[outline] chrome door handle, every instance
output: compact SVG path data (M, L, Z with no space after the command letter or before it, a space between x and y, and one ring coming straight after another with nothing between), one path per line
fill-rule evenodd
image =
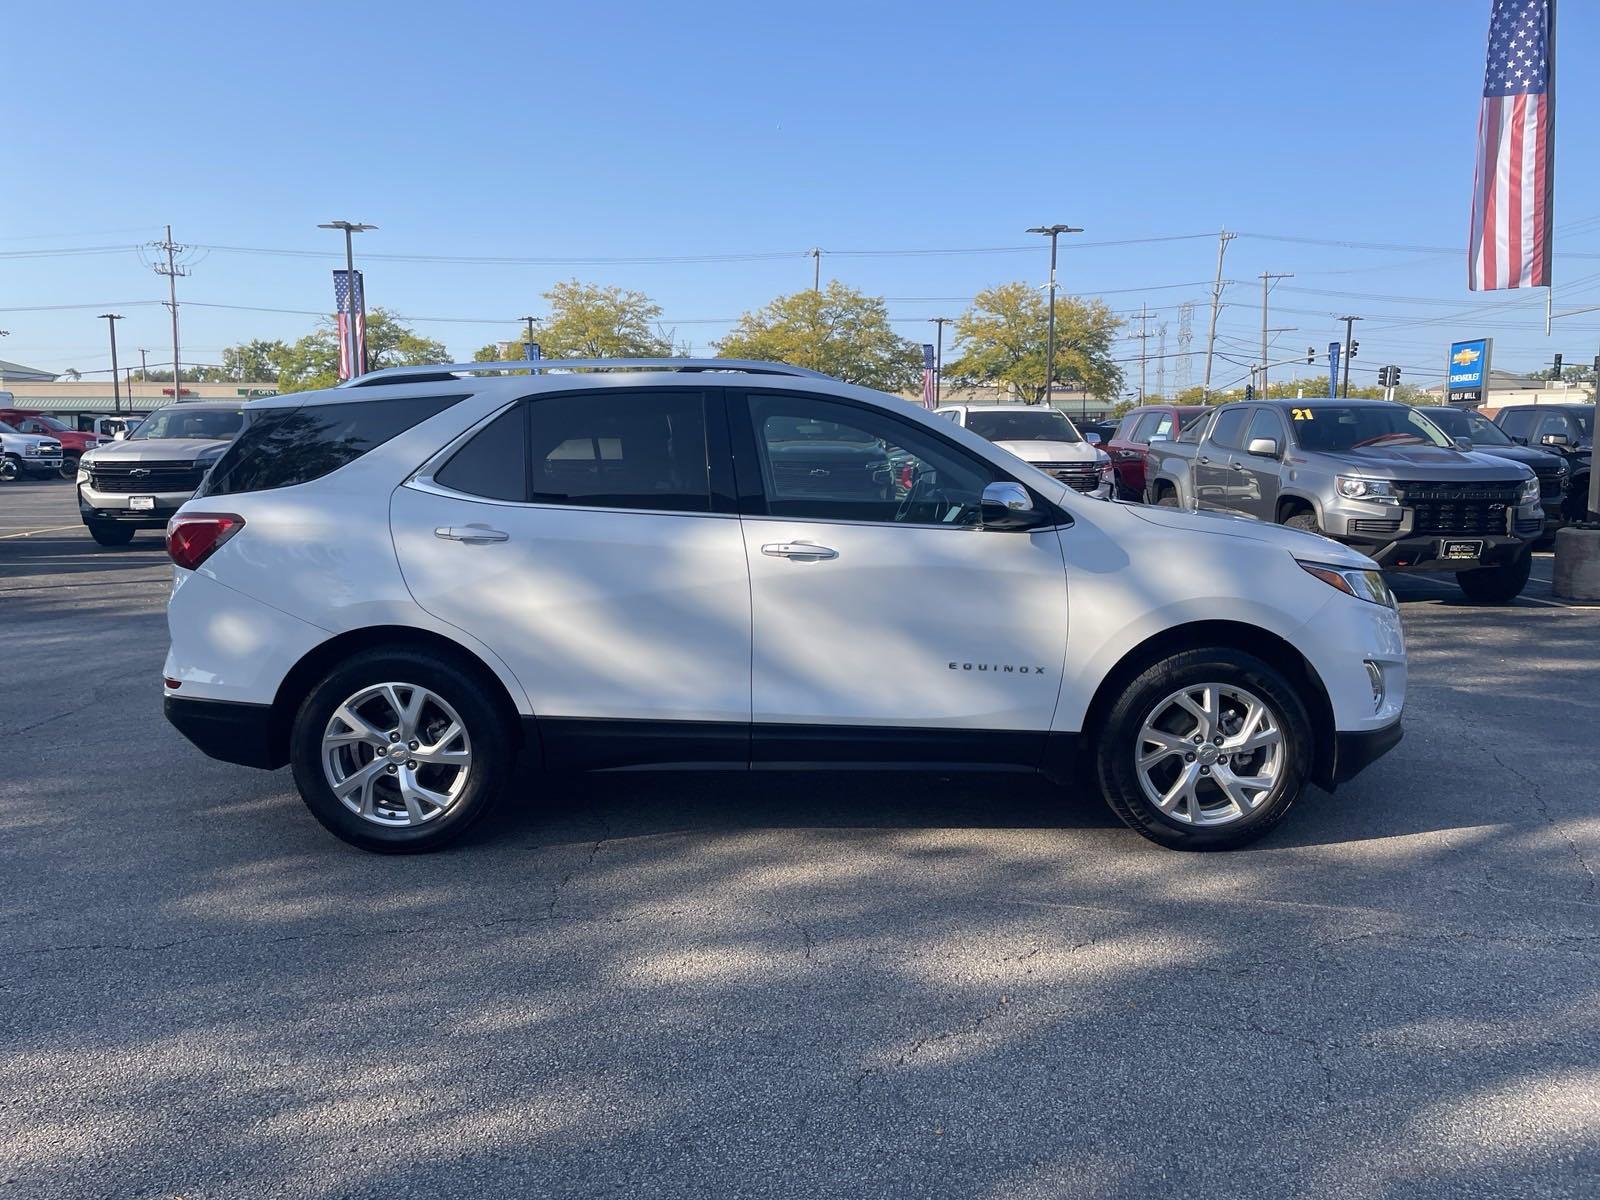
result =
M1210 461L1211 461L1208 456L1197 456L1196 461L1201 464L1205 464L1209 465Z
M797 541L798 542L765 544L761 547L762 553L769 556L793 559L832 559L839 556L836 550L809 542Z
M1237 471L1244 471L1245 469L1243 465L1236 463L1230 465L1232 470Z
M503 531L492 529L483 525L471 524L463 527L437 527L434 531L435 537L470 544L502 543L509 540L509 534Z

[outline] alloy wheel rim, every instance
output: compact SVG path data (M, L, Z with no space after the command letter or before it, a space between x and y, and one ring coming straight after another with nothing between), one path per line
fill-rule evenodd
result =
M321 741L324 776L338 801L361 819L386 827L419 826L438 819L456 804L471 774L472 750L464 722L446 700L422 686L404 682L383 682L362 689L341 703L330 718Z
M1180 688L1152 707L1142 725L1134 751L1135 768L1144 796L1164 815L1183 824L1212 827L1241 821L1258 811L1283 775L1287 751L1280 717L1268 704L1252 692L1232 684L1209 682Z

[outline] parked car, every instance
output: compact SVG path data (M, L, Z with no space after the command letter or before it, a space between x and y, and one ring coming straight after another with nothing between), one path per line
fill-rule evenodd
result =
M373 851L427 850L451 841L526 779L517 765L573 770L642 767L1020 769L1099 791L1130 826L1163 845L1239 846L1277 824L1310 782L1332 788L1399 741L1407 662L1395 603L1370 559L1325 539L1287 529L1095 501L969 431L899 399L796 368L722 360L551 361L541 376L484 375L505 368L483 363L380 371L340 388L252 402L246 427L168 526L174 573L163 697L168 720L210 756L261 768L288 765L311 812L338 837ZM904 496L839 481L834 447L871 441L908 459L917 485Z
M1015 404L1011 405L948 405L935 409L935 414L992 442L1077 490L1103 499L1110 496L1110 484L1107 475L1110 460L1105 452L1086 442L1068 417L1058 409L1042 405Z
M1495 418L1496 425L1517 444L1536 447L1560 454L1567 461L1569 473L1561 517L1567 521L1582 521L1586 515L1594 448L1596 404L1552 404L1508 406L1499 410Z
M11 474L18 476L49 477L59 474L63 459L62 444L52 436L23 433L0 419L0 454L11 466Z
M0 420L24 434L31 434L59 441L62 449L62 461L57 471L62 478L72 479L76 477L79 457L86 451L100 444L102 440L98 435L74 429L59 419L42 413L15 409L0 409Z
M127 545L139 529L164 529L168 519L192 495L202 479L243 425L243 413L239 403L185 401L169 405L145 417L125 439L103 444L82 454L76 479L81 519L96 542L104 546Z
M1382 401L1300 400L1230 403L1184 431L1176 441L1158 444L1150 497L1157 504L1250 517L1320 533L1355 547L1388 570L1452 572L1468 597L1480 602L1507 603L1521 592L1529 576L1532 544L1545 531L1539 480L1524 464L1460 450L1430 420L1408 405Z
M1437 426L1460 448L1521 463L1533 471L1540 482L1541 505L1545 513L1545 536L1551 536L1563 522L1562 512L1566 502L1570 471L1564 457L1553 452L1517 444L1489 419L1474 410L1441 405L1420 407L1416 410Z
M1174 439L1185 425L1210 410L1203 406L1158 405L1140 406L1125 414L1114 433L1104 447L1110 458L1116 497L1125 500L1142 500L1145 492L1148 462L1153 442Z

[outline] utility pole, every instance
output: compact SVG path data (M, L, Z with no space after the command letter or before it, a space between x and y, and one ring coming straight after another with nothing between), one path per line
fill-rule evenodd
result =
M944 326L952 322L952 318L936 317L928 320L936 325L936 357L935 380L935 405L937 406L942 394L942 347Z
M813 292L820 292L820 257L823 252L821 248L814 247L807 252L807 256L812 257L814 261L814 273Z
M119 314L108 313L100 314L100 318L107 320L110 337L111 359L112 366L111 370L114 393L114 415L120 415L121 409L121 395L118 371L117 346L115 327L115 323L124 318ZM131 393L130 395L130 410L131 408Z
M1337 318L1346 324L1346 332L1344 342L1343 378L1341 392L1342 398L1348 398L1353 323L1363 318L1356 316L1347 315Z
M1216 329L1220 307L1220 299L1224 286L1222 274L1226 245L1238 235L1228 233L1224 228L1219 234L1219 245L1215 281L1213 287L1203 385L1203 396L1209 397L1215 346Z
M1275 273L1263 272L1260 277L1262 281L1261 359L1262 365L1260 392L1264 398L1267 391L1267 364L1269 359L1268 342L1268 303L1271 280L1294 278L1293 273Z
M1156 389L1157 395L1164 398L1166 394L1166 355L1168 322L1163 321L1157 326L1158 334L1156 381Z
M1048 286L1048 297L1047 370L1044 403L1048 406L1053 405L1054 361L1055 349L1055 315L1057 252L1057 242L1060 234L1084 232L1080 229L1064 224L1055 224L1048 226L1029 227L1026 232L1050 236L1050 266Z
M153 248L164 252L166 262L153 265L156 273L167 277L169 282L169 298L168 305L171 315L173 356L173 394L174 402L181 400L181 381L179 335L179 314L176 296L176 279L181 275L188 275L188 270L177 263L177 255L187 250L187 247L173 242L169 223L163 242L151 244Z
M350 379L360 375L364 364L357 361L358 342L355 304L356 284L353 262L353 234L378 229L375 225L340 220L319 224L319 228L342 230L344 234L347 266L346 289L346 357L350 370ZM364 318L365 299L363 286L362 293L362 310Z
M1139 354L1139 376L1138 403L1142 405L1146 399L1146 379L1147 347L1150 335L1147 328L1148 315L1146 302L1142 302L1139 318L1140 322L1140 333L1129 336L1138 339L1140 343Z

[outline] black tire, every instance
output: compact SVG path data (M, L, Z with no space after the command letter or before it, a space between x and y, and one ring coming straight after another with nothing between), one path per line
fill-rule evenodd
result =
M111 547L127 546L131 541L136 531L132 526L119 525L113 522L94 521L87 524L88 531L95 542L102 546Z
M0 482L9 482L15 480L21 471L14 459L9 456L0 457Z
M1310 510L1299 510L1291 513L1280 522L1288 527L1320 535L1322 532L1316 514Z
M1307 709L1294 685L1270 665L1242 651L1222 648L1184 651L1152 665L1126 686L1094 733L1096 768L1101 790L1112 812L1143 836L1168 848L1195 850L1231 849L1251 843L1278 825L1299 797L1310 775L1315 743ZM1142 788L1136 757L1140 749L1142 726L1175 692L1209 683L1240 688L1262 701L1271 712L1280 733L1282 758L1273 787L1255 800L1249 813L1216 825L1198 824L1163 812ZM1199 816L1206 820L1207 808L1223 808L1225 801L1217 782L1200 780L1196 789L1205 791ZM1187 763L1173 763L1178 771L1187 770Z
M1155 502L1157 506L1173 508L1177 508L1181 507L1179 498L1175 492L1169 489L1163 491L1158 497Z
M384 853L412 853L438 850L459 838L493 808L510 781L517 756L515 727L491 700L495 683L445 655L426 650L398 647L367 650L338 665L313 687L294 716L290 734L291 763L298 790L314 817L335 836L362 849ZM322 740L336 709L364 689L385 682L425 688L451 707L464 727L472 758L459 794L421 825L384 825L359 815L336 796L323 767ZM397 782L375 774L391 812L399 804ZM351 748L352 755L371 755L365 766L381 757L371 749Z
M79 463L79 457L74 455L63 456L62 466L55 472L60 479L72 481L76 479Z
M1522 593L1530 577L1532 557L1531 551L1524 551L1511 563L1495 567L1456 572L1457 583L1470 601L1485 604L1506 604Z

